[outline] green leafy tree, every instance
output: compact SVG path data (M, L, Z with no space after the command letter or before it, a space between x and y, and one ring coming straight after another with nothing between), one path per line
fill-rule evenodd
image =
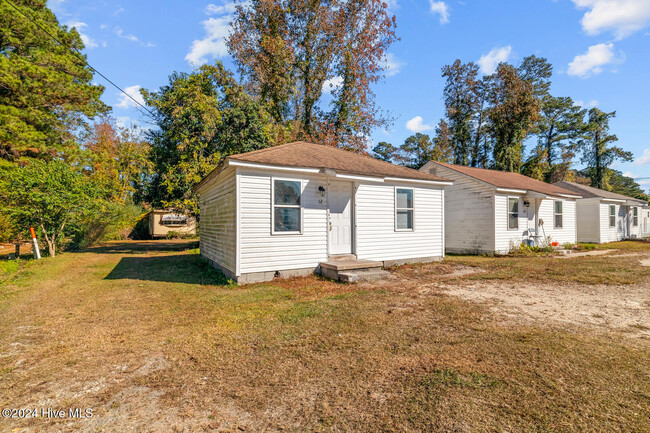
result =
M107 111L107 107L99 100L104 87L92 84L93 73L84 60L85 56L81 54L84 46L76 29L60 25L54 15L46 6L46 0L11 0L21 11L58 39L63 45L59 44L4 0L0 2L0 89L0 158L13 161L26 157L50 158L75 152L78 148L73 134L86 125L86 119ZM80 57L71 54L70 49Z
M229 50L243 77L247 90L269 106L269 110L277 123L291 125L292 138L315 140L328 144L363 151L366 145L366 138L373 129L389 121L376 107L372 86L382 78L386 63L387 49L396 38L394 18L388 15L388 5L381 0L344 1L340 0L252 0L238 6L233 18L233 29L227 41ZM324 92L329 92L332 98L329 104L324 99ZM323 88L328 81L338 83L332 88Z
M442 75L446 80L444 95L446 114L450 136L454 146L454 160L455 164L467 165L471 162L472 146L472 121L477 111L477 87L478 66L471 62L464 64L457 60L451 65L447 65L442 68Z
M584 129L584 123L583 121L587 111L574 104L570 97L554 97L549 95L543 99L537 129L538 145L546 151L546 161L551 167L562 154L565 150L573 150L575 141L579 138Z
M392 162L398 153L399 149L391 144L386 142L380 142L372 148L373 153L373 157L387 162Z
M531 55L523 59L522 63L517 68L518 74L520 78L532 84L534 96L541 100L545 98L549 95L553 68L546 58L537 57L536 55Z
M408 137L400 147L400 158L403 164L411 168L418 169L431 159L433 159L434 151L434 144L428 135L420 133L416 133L415 135Z
M150 156L154 171L148 186L147 199L155 206L172 207L189 213L198 214L198 200L192 188L216 166L225 157L232 154L246 152L272 146L285 131L276 125L265 107L248 95L221 63L204 65L191 74L174 72L170 77L168 85L163 86L156 92L142 90L145 101L154 111L157 128L149 133L152 148Z
M650 197L634 179L623 175L619 170L610 170L610 175L608 181L610 187L610 191L630 197L638 198L647 202L650 201Z
M454 163L454 145L450 129L446 121L441 119L435 130L436 134L433 138L433 149L431 155L431 160L450 163Z
M58 246L60 246L67 235L74 234L85 217L94 209L97 200L102 198L101 192L89 178L80 173L72 166L60 160L47 162L35 160L25 166L9 170L6 175L0 182L0 200L3 213L11 219L13 224L27 231L32 226L45 238L50 256L54 257Z
M534 126L539 112L539 103L534 94L533 85L528 81L521 78L517 69L510 65L501 63L498 67L493 79L489 94L490 107L488 111L490 122L490 132L494 141L493 153L494 167L498 170L519 172L522 164L525 139Z
M582 161L591 171L590 175L592 187L608 190L609 188L608 182L609 168L615 160L632 161L633 157L632 153L616 146L610 146L618 140L617 136L609 132L610 127L609 125L610 119L615 118L616 112L605 113L597 108L593 108L589 110L588 122L585 126L585 132L578 141L578 145L582 153Z

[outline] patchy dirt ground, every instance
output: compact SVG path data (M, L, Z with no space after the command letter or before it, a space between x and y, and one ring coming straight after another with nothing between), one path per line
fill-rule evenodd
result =
M195 244L184 241L114 242L103 247L29 263L0 284L0 408L65 410L65 417L0 418L0 432L159 432L358 431L413 432L574 431L647 431L650 414L650 346L646 334L650 269L639 264L650 257L650 251L623 251L615 258L604 256L559 260L549 257L516 258L450 257L442 263L399 267L387 281L347 286L312 276L239 287L230 286L199 258ZM72 418L67 411L93 409L93 417Z
M512 281L501 279L483 279L486 269L456 264L446 268L444 273L435 276L427 272L427 266L423 267L422 272L416 271L407 277L419 293L426 294L433 292L442 293L485 304L494 312L508 319L529 323L540 323L555 326L573 326L594 328L604 332L612 331L650 342L650 283L644 279L632 284L583 284L572 281L536 281L534 273L525 278ZM617 250L597 250L586 253L576 253L566 256L551 257L547 260L567 260L573 258L607 255L609 259L625 258L630 259L639 266L639 272L643 271L642 266L650 266L650 252L615 253ZM480 277L476 279L461 277L470 277L474 275ZM428 281L422 281L426 275ZM580 266L576 265L576 273Z
M467 284L441 287L445 293L468 300L487 303L493 311L500 313L512 319L553 324L586 326L595 327L605 331L620 331L630 336L650 340L650 287L637 285L625 286L610 286L602 285L584 286L572 283L564 284L510 284L503 282L497 284L489 282L473 282Z

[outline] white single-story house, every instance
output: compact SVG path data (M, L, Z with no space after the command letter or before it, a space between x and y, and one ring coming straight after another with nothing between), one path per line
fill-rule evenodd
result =
M149 234L153 239L167 237L171 232L179 235L192 235L196 234L196 219L193 217L178 213L172 210L156 209L149 212Z
M453 180L453 185L445 188L445 239L446 251L452 253L506 253L524 243L535 245L543 245L550 236L551 241L560 243L576 243L576 225L575 214L576 200L580 195L557 186L542 182L520 174L430 161L419 170Z
M577 201L578 242L606 243L631 238L642 238L643 219L641 214L642 208L648 204L642 200L568 181L563 181L553 184L569 190L584 197Z
M642 227L642 233L641 233L643 237L650 237L650 206L644 206L641 211L642 213L641 221Z
M320 264L337 257L350 257L386 266L397 263L439 260L444 256L444 187L451 185L449 179L400 166L329 146L304 142L293 142L287 144L228 157L194 188L200 194L200 253L228 277L239 282L267 281L273 278L319 272Z

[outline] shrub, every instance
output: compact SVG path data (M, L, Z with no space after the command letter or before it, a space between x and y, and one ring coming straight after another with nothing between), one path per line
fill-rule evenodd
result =
M97 206L97 209L86 218L82 222L72 241L72 245L77 248L84 248L104 241L120 239L125 239L129 237L140 219L145 219L146 214L142 207L129 204L125 204L108 202L104 202Z

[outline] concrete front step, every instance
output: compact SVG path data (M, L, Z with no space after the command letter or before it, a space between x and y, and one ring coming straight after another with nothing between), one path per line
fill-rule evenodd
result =
M338 280L342 282L349 283L361 282L366 281L375 281L390 277L390 272L382 270L361 270L359 271L352 271L342 272L338 273Z
M375 261L354 259L344 259L340 260L330 260L320 263L320 272L322 276L338 281L348 282L367 281L383 278L390 274L382 269L383 263L379 261Z
M330 269L338 271L343 271L359 269L381 269L383 266L383 262L379 261L362 260L358 259L352 260L329 260L325 262L321 262L320 265L321 269Z

